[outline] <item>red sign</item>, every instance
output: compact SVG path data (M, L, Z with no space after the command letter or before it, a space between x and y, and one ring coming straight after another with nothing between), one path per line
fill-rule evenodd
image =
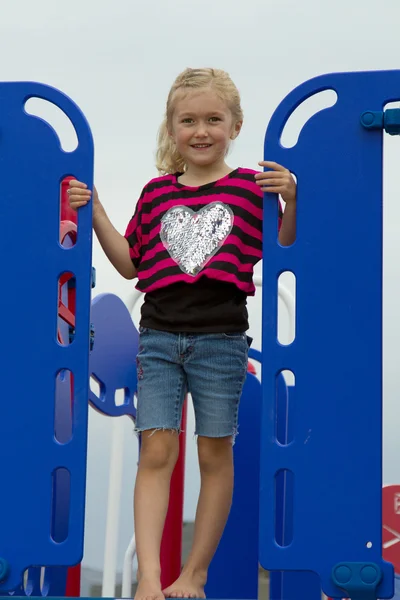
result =
M391 485L383 488L382 493L382 524L383 528L382 537L382 556L385 561L390 562L394 565L395 574L400 575L400 485Z

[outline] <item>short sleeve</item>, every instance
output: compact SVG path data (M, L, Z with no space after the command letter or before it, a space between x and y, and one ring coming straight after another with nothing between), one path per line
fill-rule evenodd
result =
M124 237L128 240L129 246L130 257L135 268L138 269L141 261L142 251L142 226L141 222L142 218L142 207L145 191L144 189L137 203L134 214L130 220L127 226Z

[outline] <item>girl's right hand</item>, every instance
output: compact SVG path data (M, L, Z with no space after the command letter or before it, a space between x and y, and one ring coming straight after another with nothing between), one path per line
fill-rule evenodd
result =
M90 200L92 196L92 192L88 189L86 184L72 179L69 183L69 187L67 191L70 206L73 210L77 210L81 207L86 205ZM94 186L93 199L93 210L100 205L98 194L96 189Z

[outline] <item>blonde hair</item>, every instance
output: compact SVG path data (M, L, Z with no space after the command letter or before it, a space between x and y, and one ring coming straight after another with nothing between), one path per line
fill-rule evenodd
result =
M191 91L206 87L212 88L222 100L226 102L232 114L232 117L235 124L243 119L243 114L239 92L229 75L225 71L211 68L192 69L188 68L177 77L170 90L167 101L165 116L158 133L158 145L156 155L156 166L160 174L170 174L178 172L183 172L187 169L183 158L179 153L174 142L168 133L171 129L172 119L174 107L174 95L179 90Z

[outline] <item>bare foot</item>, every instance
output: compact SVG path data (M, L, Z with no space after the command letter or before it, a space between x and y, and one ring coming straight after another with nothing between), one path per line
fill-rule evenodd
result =
M201 599L206 598L204 591L205 580L204 577L194 576L196 575L185 574L183 570L180 577L170 586L163 591L166 598L197 598Z
M135 600L165 600L164 594L162 592L159 580L144 577L140 577L138 581L138 585L135 596Z

